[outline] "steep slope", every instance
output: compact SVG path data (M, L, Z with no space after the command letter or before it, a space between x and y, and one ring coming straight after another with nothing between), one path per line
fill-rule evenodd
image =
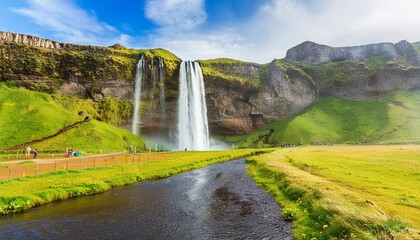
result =
M420 142L420 91L394 93L380 100L369 100L363 101L347 100L332 98L325 98L311 105L292 117L272 123L242 139L236 142L241 146L257 146L282 145L290 143L299 143L303 144L320 143L397 143Z
M10 147L26 142L53 135L63 128L71 125L84 119L75 112L73 112L63 109L60 105L56 103L50 95L43 93L35 92L24 89L9 87L5 84L0 84L0 149L4 149ZM95 121L91 121L79 125L71 130L44 142L33 145L35 147L54 149L59 149L77 146L81 149L100 148L109 148L115 150L122 150L131 145L141 146L145 145L141 139L124 130L102 123Z

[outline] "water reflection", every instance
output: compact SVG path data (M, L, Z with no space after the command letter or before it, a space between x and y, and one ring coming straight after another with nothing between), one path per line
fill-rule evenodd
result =
M155 239L290 239L291 231L289 224L283 222L279 214L280 210L271 197L256 185L245 173L245 164L243 160L238 160L212 166L158 181L144 182L109 191L103 194L72 199L33 209L24 213L0 218L0 239Z

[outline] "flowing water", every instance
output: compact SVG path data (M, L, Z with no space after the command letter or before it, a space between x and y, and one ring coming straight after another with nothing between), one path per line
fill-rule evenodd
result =
M134 95L134 107L132 125L132 133L136 135L140 134L139 133L139 124L140 116L139 112L141 96L143 77L144 60L144 56L142 55L137 65L136 70L135 90Z
M0 239L175 239L291 239L291 229L290 224L283 221L280 215L280 208L266 192L258 187L246 174L244 160L235 160L174 176L163 180L143 182L116 189L97 195L77 198L51 204L33 209L26 212L0 218Z
M159 58L159 68L160 88L160 92L159 96L160 100L160 122L161 126L165 126L166 124L166 107L165 100L166 102L165 92L166 70L163 58Z
M206 104L205 99L205 91L202 71L198 63L190 61L183 61L180 68L179 81L178 124L178 149L199 150L209 150L209 135Z

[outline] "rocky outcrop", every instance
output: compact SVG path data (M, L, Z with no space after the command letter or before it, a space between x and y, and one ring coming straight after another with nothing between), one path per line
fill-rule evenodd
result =
M288 50L286 54L286 59L294 61L302 62L307 64L316 65L332 62L336 62L340 61L364 59L375 56L380 56L390 60L397 60L398 58L402 58L411 64L420 64L417 61L417 54L413 46L406 41L401 41L397 44L387 43L382 43L351 47L341 47L335 48L308 41L306 41Z
M276 60L271 63L264 66L260 65L244 64L238 64L235 68L232 64L227 68L230 72L241 73L241 76L259 76L260 85L256 88L245 85L241 85L232 81L217 79L207 82L206 89L206 99L210 126L213 134L238 134L249 133L275 120L287 117L297 112L308 105L316 99L316 91L315 86L308 75L302 71L279 64L279 61ZM212 77L205 76L207 79ZM265 76L262 72L266 72Z
M79 50L100 51L107 51L107 48L98 46L84 45L79 45L66 43L62 43L42 38L35 36L16 33L6 32L0 32L0 43L9 42L13 42L15 43L28 45L34 47L40 47L55 50L59 50L63 49L70 50Z

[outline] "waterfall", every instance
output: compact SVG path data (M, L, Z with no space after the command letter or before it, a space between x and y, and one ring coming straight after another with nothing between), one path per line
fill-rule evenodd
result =
M166 70L163 58L159 58L159 71L160 77L159 75L160 85L160 96L159 94L160 100L160 122L161 126L165 126L166 124L166 107L165 100L166 102L165 95L165 83L166 77L165 79L166 71Z
M138 125L140 120L140 116L139 112L141 96L142 84L143 76L144 60L144 56L142 55L137 65L136 72L135 86L134 103L134 107L132 125L132 133L138 135L139 133L139 127Z
M209 135L206 104L205 99L205 93L203 77L201 69L198 63L190 61L183 61L181 64L179 76L179 89L178 112L178 148L183 150L185 148L189 150L209 150Z

